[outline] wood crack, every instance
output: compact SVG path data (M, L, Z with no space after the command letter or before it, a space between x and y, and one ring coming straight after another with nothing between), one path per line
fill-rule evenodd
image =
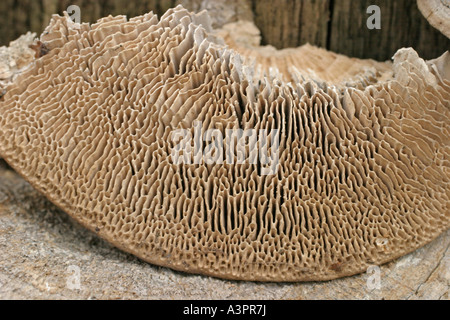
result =
M430 272L424 281L418 285L414 293L409 296L408 299L412 296L416 296L423 285L427 283L431 277L437 270L441 264L443 259L446 257L448 249L449 249L450 245L449 243L444 251L442 255L439 259L436 264Z

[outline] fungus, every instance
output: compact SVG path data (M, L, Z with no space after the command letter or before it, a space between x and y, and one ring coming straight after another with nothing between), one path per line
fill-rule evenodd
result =
M271 46L259 46L260 40L259 30L249 21L240 21L227 24L222 29L215 32L228 46L239 53L246 65L253 66L253 76L262 79L267 75L280 79L286 82L300 82L310 81L322 83L326 82L338 86L348 87L353 86L361 88L375 82L384 81L392 77L392 64L388 62L380 62L369 59L362 60L338 54L307 44L297 48L289 48L278 50Z
M26 69L29 64L34 60L33 54L33 50L28 47L33 44L36 34L28 32L27 34L23 35L14 41L11 41L9 47L4 46L0 48L0 99L6 92L6 88L17 76L21 72Z
M422 14L433 27L437 29L448 38L450 38L450 0L417 0L418 7Z
M297 71L282 67L277 71L265 63L251 65L234 50L214 38L206 14L193 14L178 6L169 10L159 19L152 13L129 19L123 16L103 18L94 24L73 24L68 17L54 16L40 39L49 52L38 59L10 85L0 105L0 155L38 190L77 221L114 245L151 263L183 271L231 279L266 281L294 281L327 280L363 272L371 265L384 263L424 246L450 226L450 103L449 54L425 63L413 49L399 49L392 64L346 58L308 45L296 53ZM278 156L238 161L241 154L231 154L231 161L206 162L203 156L220 135L229 143L228 130L253 130L267 134L256 146ZM174 163L173 153L179 141L173 139L173 132L181 132L181 138L195 137L197 128L213 134L188 141L181 152L184 162ZM239 150L248 155L252 146L249 138ZM274 172L262 173L276 159ZM337 61L335 73L325 73Z

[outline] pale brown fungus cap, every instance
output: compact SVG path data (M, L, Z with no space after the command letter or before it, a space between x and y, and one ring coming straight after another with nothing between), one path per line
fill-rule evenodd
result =
M450 38L450 0L417 0L418 7L422 14L433 27L437 29L448 38Z
M74 24L66 17L55 16L40 39L49 50L12 84L0 102L0 155L35 187L76 220L108 241L146 261L179 270L231 279L267 281L299 281L332 279L365 271L369 265L384 263L423 246L450 226L450 88L448 53L437 60L424 62L412 48L399 50L392 64L352 59L309 46L296 56L297 72L278 67L275 71L263 64L250 65L234 50L214 41L205 14L194 15L177 6L159 19L152 13L127 20L124 16L103 18L94 24ZM279 128L279 165L274 175L261 175L261 164L174 164L171 154L174 143L170 137L176 129L194 130L194 121L201 121L204 129L266 129L271 138ZM336 59L349 66L342 69Z

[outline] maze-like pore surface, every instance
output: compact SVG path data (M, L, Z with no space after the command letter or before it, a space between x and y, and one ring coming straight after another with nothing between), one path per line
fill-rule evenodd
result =
M66 17L55 16L40 39L51 49L14 82L0 101L0 155L35 187L79 222L116 246L152 263L180 270L225 278L267 281L298 281L331 279L364 271L370 265L383 263L410 252L430 241L450 226L450 84L441 66L449 63L448 53L436 65L424 63L411 48L400 50L393 60L391 79L380 81L375 77L357 86L301 79L290 75L284 80L276 74L255 74L236 52L208 37L207 19L202 15L193 15L178 6L159 19L151 13L128 20L122 16L105 18L94 24L74 24ZM271 139L279 129L279 165L274 175L263 175L264 162L175 164L170 155L176 143L170 137L175 130L184 129L194 134L194 124L201 121L203 131L216 128L225 135L227 129L248 129L265 130ZM332 54L320 50L321 57L300 56L295 59L309 66L315 65L323 71ZM330 74L329 79L342 78L342 74Z

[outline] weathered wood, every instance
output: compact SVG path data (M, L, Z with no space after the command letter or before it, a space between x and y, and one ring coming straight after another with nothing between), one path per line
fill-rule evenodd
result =
M57 13L61 14L69 5L78 5L82 12L81 20L92 22L103 16L123 14L130 16L140 15L151 10L160 16L169 8L181 3L190 10L210 9L216 17L215 22L216 26L239 19L252 19L261 31L263 44L270 44L278 48L295 47L308 42L327 49L350 56L387 60L401 47L413 47L422 57L429 59L437 57L450 47L450 40L429 25L418 9L415 1L411 0L258 0L148 0L15 0L2 0L2 10L0 10L0 46L5 44L30 30L39 33L47 25L52 14ZM378 5L381 10L381 30L366 28L366 22L370 15L366 9L371 5Z
M263 44L271 44L278 48L298 46L307 42L350 56L383 60L389 60L400 47L413 47L423 58L430 59L438 56L450 48L450 40L429 25L418 9L415 1L407 0L319 0L297 1L281 0L277 1L265 0L253 0L253 4L256 25L261 29ZM368 29L366 23L371 14L366 12L369 5L377 5L381 12L381 29Z
M289 0L281 0L277 1L265 0L253 0L253 5L255 17L255 23L261 30L263 44L269 44L278 48L295 47L308 42L321 47L327 47L328 25L329 20L330 0L293 1Z
M365 0L361 1L347 0L334 0L328 49L343 54L380 60L390 59L399 48L406 47L413 47L424 59L431 59L440 55L450 48L450 40L429 25L418 9L415 1L407 0ZM366 25L367 19L370 15L367 11L368 6L373 4L380 7L381 13L381 29L369 30Z

